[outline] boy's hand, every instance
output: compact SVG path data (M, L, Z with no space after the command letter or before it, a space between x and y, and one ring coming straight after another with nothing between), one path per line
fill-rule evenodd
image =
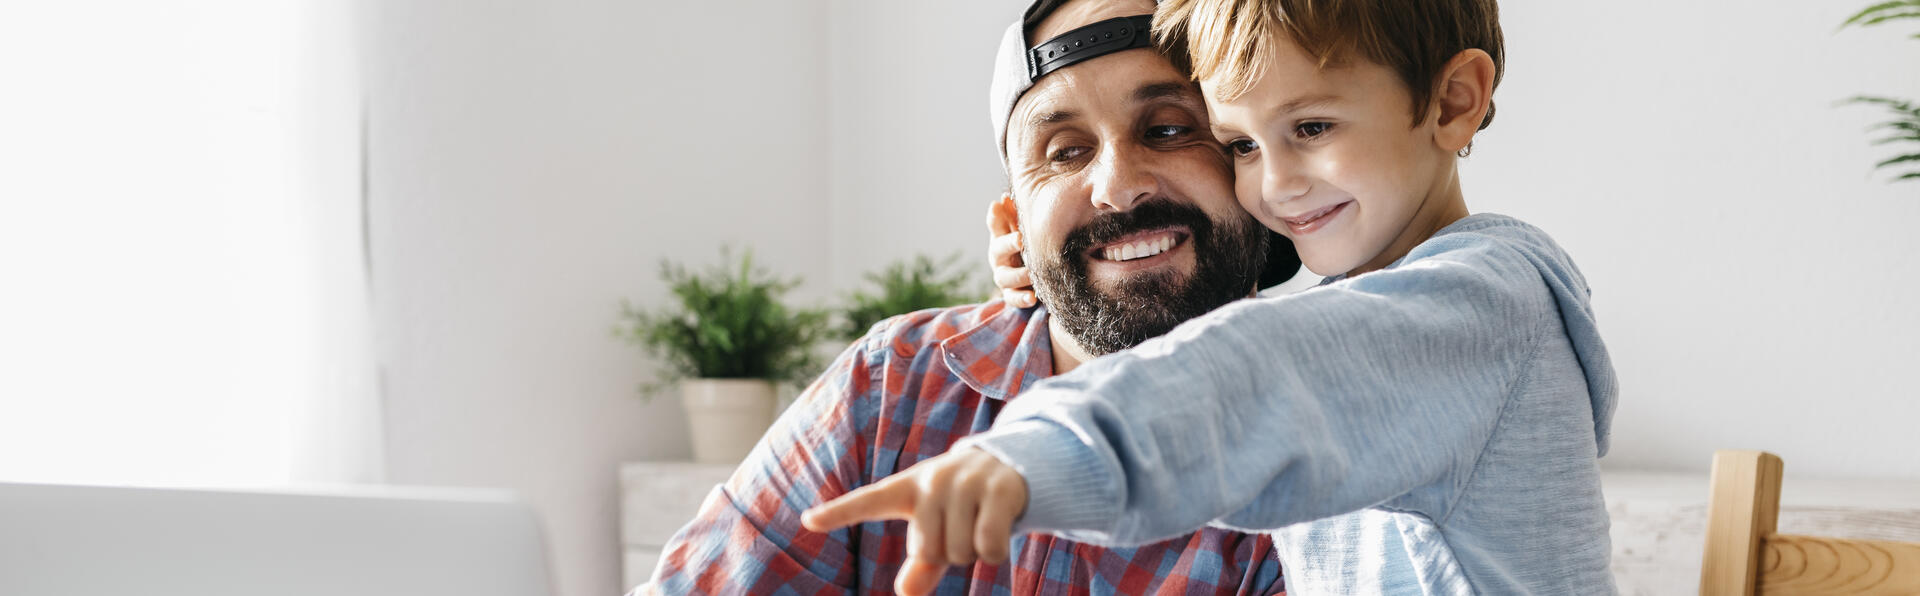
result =
M1000 288L1004 302L1019 308L1031 308L1038 303L1032 287L1032 280L1021 253L1023 240L1018 229L1018 213L1010 194L1003 194L998 200L990 204L987 220L990 236L988 254L995 284Z
M889 520L909 521L908 558L895 583L896 592L914 596L931 593L950 565L972 564L976 559L997 565L1007 559L1013 521L1024 511L1028 495L1025 480L1014 469L981 449L967 448L924 461L908 469L804 512L801 523L811 531L822 532L863 522Z

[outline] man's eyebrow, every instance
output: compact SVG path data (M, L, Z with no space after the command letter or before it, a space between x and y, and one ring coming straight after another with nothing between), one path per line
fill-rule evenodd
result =
M1038 128L1049 125L1055 125L1071 121L1080 117L1079 112L1068 110L1057 110L1035 114L1027 120L1030 128Z
M1135 90L1133 100L1140 103L1166 99L1189 101L1195 101L1199 99L1198 95L1189 83L1179 82L1162 82L1144 85Z

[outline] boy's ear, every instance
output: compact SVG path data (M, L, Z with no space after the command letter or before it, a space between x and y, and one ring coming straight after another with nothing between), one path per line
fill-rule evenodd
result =
M1481 49L1468 49L1457 54L1442 68L1435 96L1438 128L1435 135L1436 144L1449 153L1459 153L1470 145L1489 111L1496 78L1496 66L1490 55Z

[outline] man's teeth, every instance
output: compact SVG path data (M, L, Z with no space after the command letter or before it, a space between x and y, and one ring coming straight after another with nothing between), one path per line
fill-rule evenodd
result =
M1127 261L1154 256L1171 249L1175 243L1175 238L1171 235L1164 235L1157 239L1141 241L1104 248L1102 257L1111 261Z

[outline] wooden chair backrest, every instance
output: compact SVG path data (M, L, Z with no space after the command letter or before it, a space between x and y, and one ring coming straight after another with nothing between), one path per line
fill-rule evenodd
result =
M1716 453L1712 469L1707 530L1700 588L1702 596L1815 594L1824 595L1857 594L1920 595L1920 543L1858 540L1776 534L1783 465L1781 458L1766 452L1724 450Z

